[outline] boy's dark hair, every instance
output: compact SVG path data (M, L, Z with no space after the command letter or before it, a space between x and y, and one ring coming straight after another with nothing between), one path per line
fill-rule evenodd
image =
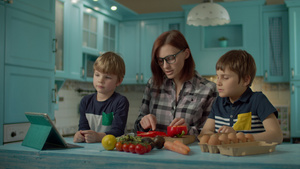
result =
M237 74L239 78L239 83L241 79L245 79L248 76L250 76L250 82L248 86L250 87L255 77L256 73L256 66L255 61L251 54L250 54L244 50L232 50L230 51L229 51L219 58L219 59L216 64L216 70L220 70L225 71L226 68L230 68L229 69Z

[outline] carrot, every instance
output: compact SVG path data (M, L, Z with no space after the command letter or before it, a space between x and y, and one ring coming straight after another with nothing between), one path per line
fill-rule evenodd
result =
M182 146L177 146L177 145L170 141L165 141L164 146L166 149L176 152L181 154L186 155L188 154L188 151L184 148L180 147Z
M180 146L185 149L189 152L190 152L190 148L186 145L181 142L182 141L177 140L176 139L173 143L178 146Z

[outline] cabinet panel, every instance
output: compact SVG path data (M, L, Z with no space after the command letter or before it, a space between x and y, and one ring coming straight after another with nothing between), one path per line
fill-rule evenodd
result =
M263 17L263 41L264 49L263 47L264 53L264 80L268 82L289 82L289 50L288 45L289 47L288 36L288 20L287 9L284 7L285 11L279 11L275 9L272 11L264 12ZM267 6L270 7L272 6Z
M37 112L48 113L53 120L54 118L54 103L51 102L55 100L54 87L54 75L53 71L41 70L37 71L36 69L24 68L12 66L5 66L5 93L4 91L5 99L5 107L4 122L5 124L12 123L26 122L28 121L24 114L26 112Z
M65 50L67 50L66 53L68 69L68 78L78 80L82 78L82 26L82 19L83 17L82 12L83 8L79 5L72 4L70 7L70 11L68 12L68 16L66 17L68 20L67 24L65 26L65 31L66 35L65 46L66 46Z
M142 83L147 83L148 79L152 76L151 67L151 56L153 44L157 37L163 32L162 29L162 20L148 20L146 21L142 21L141 24L141 73L143 73Z
M20 65L25 66L45 69L54 70L54 64L55 56L53 51L55 50L55 45L53 40L55 36L55 28L53 22L19 11L11 8L7 8L6 13L6 52L5 63L7 64Z
M17 0L13 0L13 2L10 6L9 4L10 7L15 8L22 11L28 12L37 16L41 17L54 21L55 11L55 4L54 6L55 0Z
M140 59L141 61L140 54L140 27L140 23L137 21L131 21L129 22L124 22L120 23L119 30L120 34L119 35L119 52L124 60L126 67L126 71L125 76L123 82L123 84L134 84L138 82L138 80L135 76L139 76L140 70Z
M4 31L5 28L4 23L4 7L0 2L0 94L0 116L3 117L4 117L4 94L3 96L4 90L4 40L3 40L5 36ZM0 145L3 145L3 118L0 118Z
M299 123L300 115L300 103L299 105L300 99L300 81L291 81L291 112L290 116L291 122L291 135L292 139L294 137L299 138L300 136L300 121Z
M289 26L290 50L290 79L293 80L300 80L300 57L300 34L298 33L300 29L300 7L296 8L289 8Z

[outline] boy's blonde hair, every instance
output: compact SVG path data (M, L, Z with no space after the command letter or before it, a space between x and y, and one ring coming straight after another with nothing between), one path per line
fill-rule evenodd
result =
M95 70L96 70L103 73L112 74L117 75L118 79L118 81L120 81L124 78L125 72L125 65L124 61L121 56L113 52L107 52L97 58L95 62L93 67L95 72Z
M247 52L244 50L232 50L230 51L229 51L219 58L219 59L216 64L216 70L220 70L225 71L225 70L228 66L229 69L237 74L239 78L239 83L241 79L245 79L248 76L250 76L250 82L248 86L250 87L255 77L256 73L256 66L255 61L252 56Z

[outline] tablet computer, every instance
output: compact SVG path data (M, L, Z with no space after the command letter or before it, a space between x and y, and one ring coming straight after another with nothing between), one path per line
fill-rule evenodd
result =
M25 114L27 118L31 124L29 129L22 143L22 145L40 150L49 149L71 148L78 148L83 146L81 146L67 143L58 131L54 124L50 118L47 113L26 112Z

